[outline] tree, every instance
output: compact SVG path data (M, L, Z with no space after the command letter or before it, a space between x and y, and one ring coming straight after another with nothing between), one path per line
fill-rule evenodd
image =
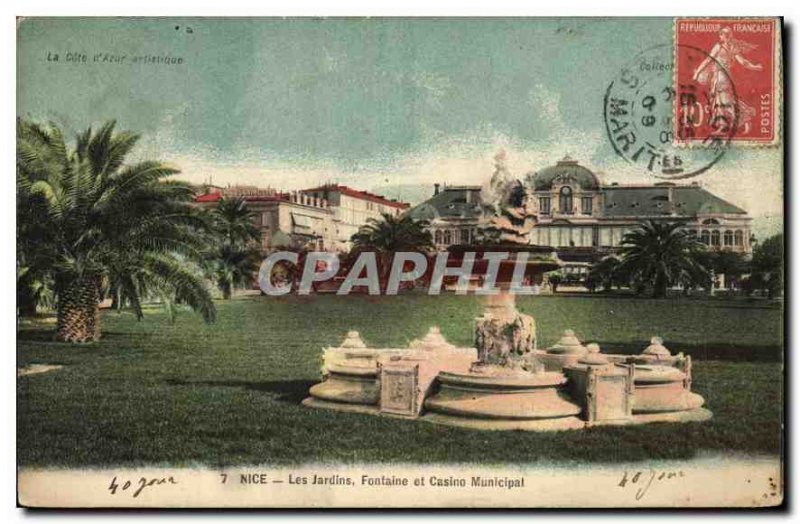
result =
M425 221L416 221L406 215L396 216L386 213L382 213L382 219L371 218L366 225L362 226L351 238L355 249L366 249L378 252L390 253L404 251L428 251L434 249L433 239L428 229L429 223Z
M553 294L557 292L557 287L562 283L563 279L562 275L559 273L554 273L548 276L548 282L550 283Z
M242 246L260 239L259 229L254 225L255 214L247 206L244 198L222 198L211 211L212 226L215 232L221 239L225 243L232 246Z
M744 254L731 251L718 251L707 253L707 262L703 264L712 269L717 274L725 275L726 283L733 283L738 282L742 275L750 271L749 265Z
M666 298L668 286L691 280L698 280L709 273L699 260L699 254L704 251L705 246L682 229L683 225L679 222L646 221L636 229L626 234L621 242L623 259L619 267L620 271L629 274L632 282L637 282L639 287L644 285L652 286L654 298Z
M781 292L783 287L784 243L783 234L777 234L767 239L762 243L757 245L753 253L752 268L753 273L751 280L754 287L766 289L768 294L768 298L772 298Z
M260 266L260 253L257 249L234 246L223 242L211 255L210 271L225 300L231 299L234 288L244 288L256 280Z
M621 285L626 283L621 281L619 270L620 260L612 256L608 256L591 266L589 273L586 280L591 283L593 288L599 286L605 291L610 291L614 285Z
M259 249L253 244L260 239L260 232L254 224L254 213L248 209L244 198L222 199L210 213L214 237L210 241L213 247L207 254L207 270L226 300L230 299L235 288L245 287L255 280L259 269L260 257Z
M73 147L68 146L60 129L54 125L43 126L20 119L17 125L17 217L20 252L17 260L52 278L57 312L56 340L82 343L100 338L99 302L112 281L133 307L138 317L142 318L141 301L146 289L189 305L200 313L207 322L214 321L215 309L196 265L201 253L200 236L194 233L205 224L191 206L193 191L188 184L168 179L178 170L153 160L126 165L125 159L139 139L139 134L115 131L115 121L110 121L96 131L89 128L78 136Z

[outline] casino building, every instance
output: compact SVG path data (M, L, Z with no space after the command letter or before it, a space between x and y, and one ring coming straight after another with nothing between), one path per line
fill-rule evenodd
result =
M618 252L623 235L645 220L685 221L685 228L713 250L727 250L751 254L751 220L746 211L710 193L695 182L687 185L668 182L640 185L603 184L595 173L568 157L551 166L528 174L521 181L533 203L537 222L530 234L529 243L555 247L561 259L566 262L565 272L580 278L591 263ZM453 244L471 243L478 227L484 220L480 186L436 186L432 197L407 211L413 219L430 221L430 228L437 248L444 249Z

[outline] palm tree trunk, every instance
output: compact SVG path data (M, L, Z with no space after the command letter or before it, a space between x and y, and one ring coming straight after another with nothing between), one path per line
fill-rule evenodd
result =
M97 279L93 277L79 277L75 278L62 278L58 290L57 321L56 340L66 342L84 342L95 341L100 338L99 289Z
M110 293L112 298L112 303L111 301L110 309L118 312L119 314L122 310L121 289L119 286L116 286L111 289Z
M666 298L667 294L668 280L665 274L661 272L657 273L654 285L654 298Z

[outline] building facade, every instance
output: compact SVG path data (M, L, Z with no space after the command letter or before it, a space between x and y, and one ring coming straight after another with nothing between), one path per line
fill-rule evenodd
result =
M197 196L194 202L204 207L211 207L223 198L243 198L249 210L255 214L255 224L261 232L260 247L264 252L286 247L320 251L348 251L351 245L350 237L371 218L382 219L381 213L398 215L410 205L344 186L336 185L294 192L284 192L251 186L209 187L205 193Z
M528 198L532 200L536 223L529 235L530 244L555 247L566 264L566 272L584 273L589 264L619 251L624 235L646 220L683 221L686 229L712 250L726 250L751 254L751 220L746 211L712 194L696 183L685 185L663 182L646 185L603 185L597 175L574 160L566 158L553 166L528 174L520 181ZM453 244L470 243L484 218L480 186L446 186L440 191L437 183L433 197L407 211L413 219L428 220L437 247L442 250Z
M348 251L351 246L351 237L364 225L371 219L381 220L383 213L398 216L409 208L409 204L365 191L357 190L346 186L335 184L326 185L302 191L302 194L318 199L326 201L334 212L334 234L339 251Z

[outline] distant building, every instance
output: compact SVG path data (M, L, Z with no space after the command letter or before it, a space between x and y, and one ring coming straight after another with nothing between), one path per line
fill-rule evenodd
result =
M566 158L555 165L526 175L521 182L533 202L537 222L529 236L530 244L556 247L560 257L567 263L565 271L583 274L590 263L619 251L623 236L644 220L680 220L685 222L685 228L713 250L726 250L751 254L751 220L746 211L714 195L696 184L682 185L666 182L644 185L603 185L594 173L574 160ZM432 235L439 250L456 243L471 243L478 226L484 221L480 186L445 186L441 191L436 183L433 197L407 211L411 217L430 221Z
M224 197L233 198L239 197L244 198L249 209L256 214L255 224L262 232L260 247L266 252L283 247L301 248L322 251L347 251L350 247L350 238L370 218L381 218L381 213L399 214L408 208L408 204L385 198L381 196L343 186L330 185L296 192L280 192L273 189L250 186L208 187L205 193L196 197L195 202L200 205L211 206Z
M452 186L434 184L434 196L424 202L410 209L408 213L414 220L426 220L430 222L430 230L435 244L438 249L443 250L451 245L472 243L476 235L478 226L482 224L484 219L481 196L481 186L456 185Z
M357 190L346 186L334 184L328 184L319 187L303 190L301 193L327 202L334 213L335 240L340 250L347 251L351 246L350 238L364 225L372 218L380 220L383 213L398 216L409 208L409 204L365 191Z

